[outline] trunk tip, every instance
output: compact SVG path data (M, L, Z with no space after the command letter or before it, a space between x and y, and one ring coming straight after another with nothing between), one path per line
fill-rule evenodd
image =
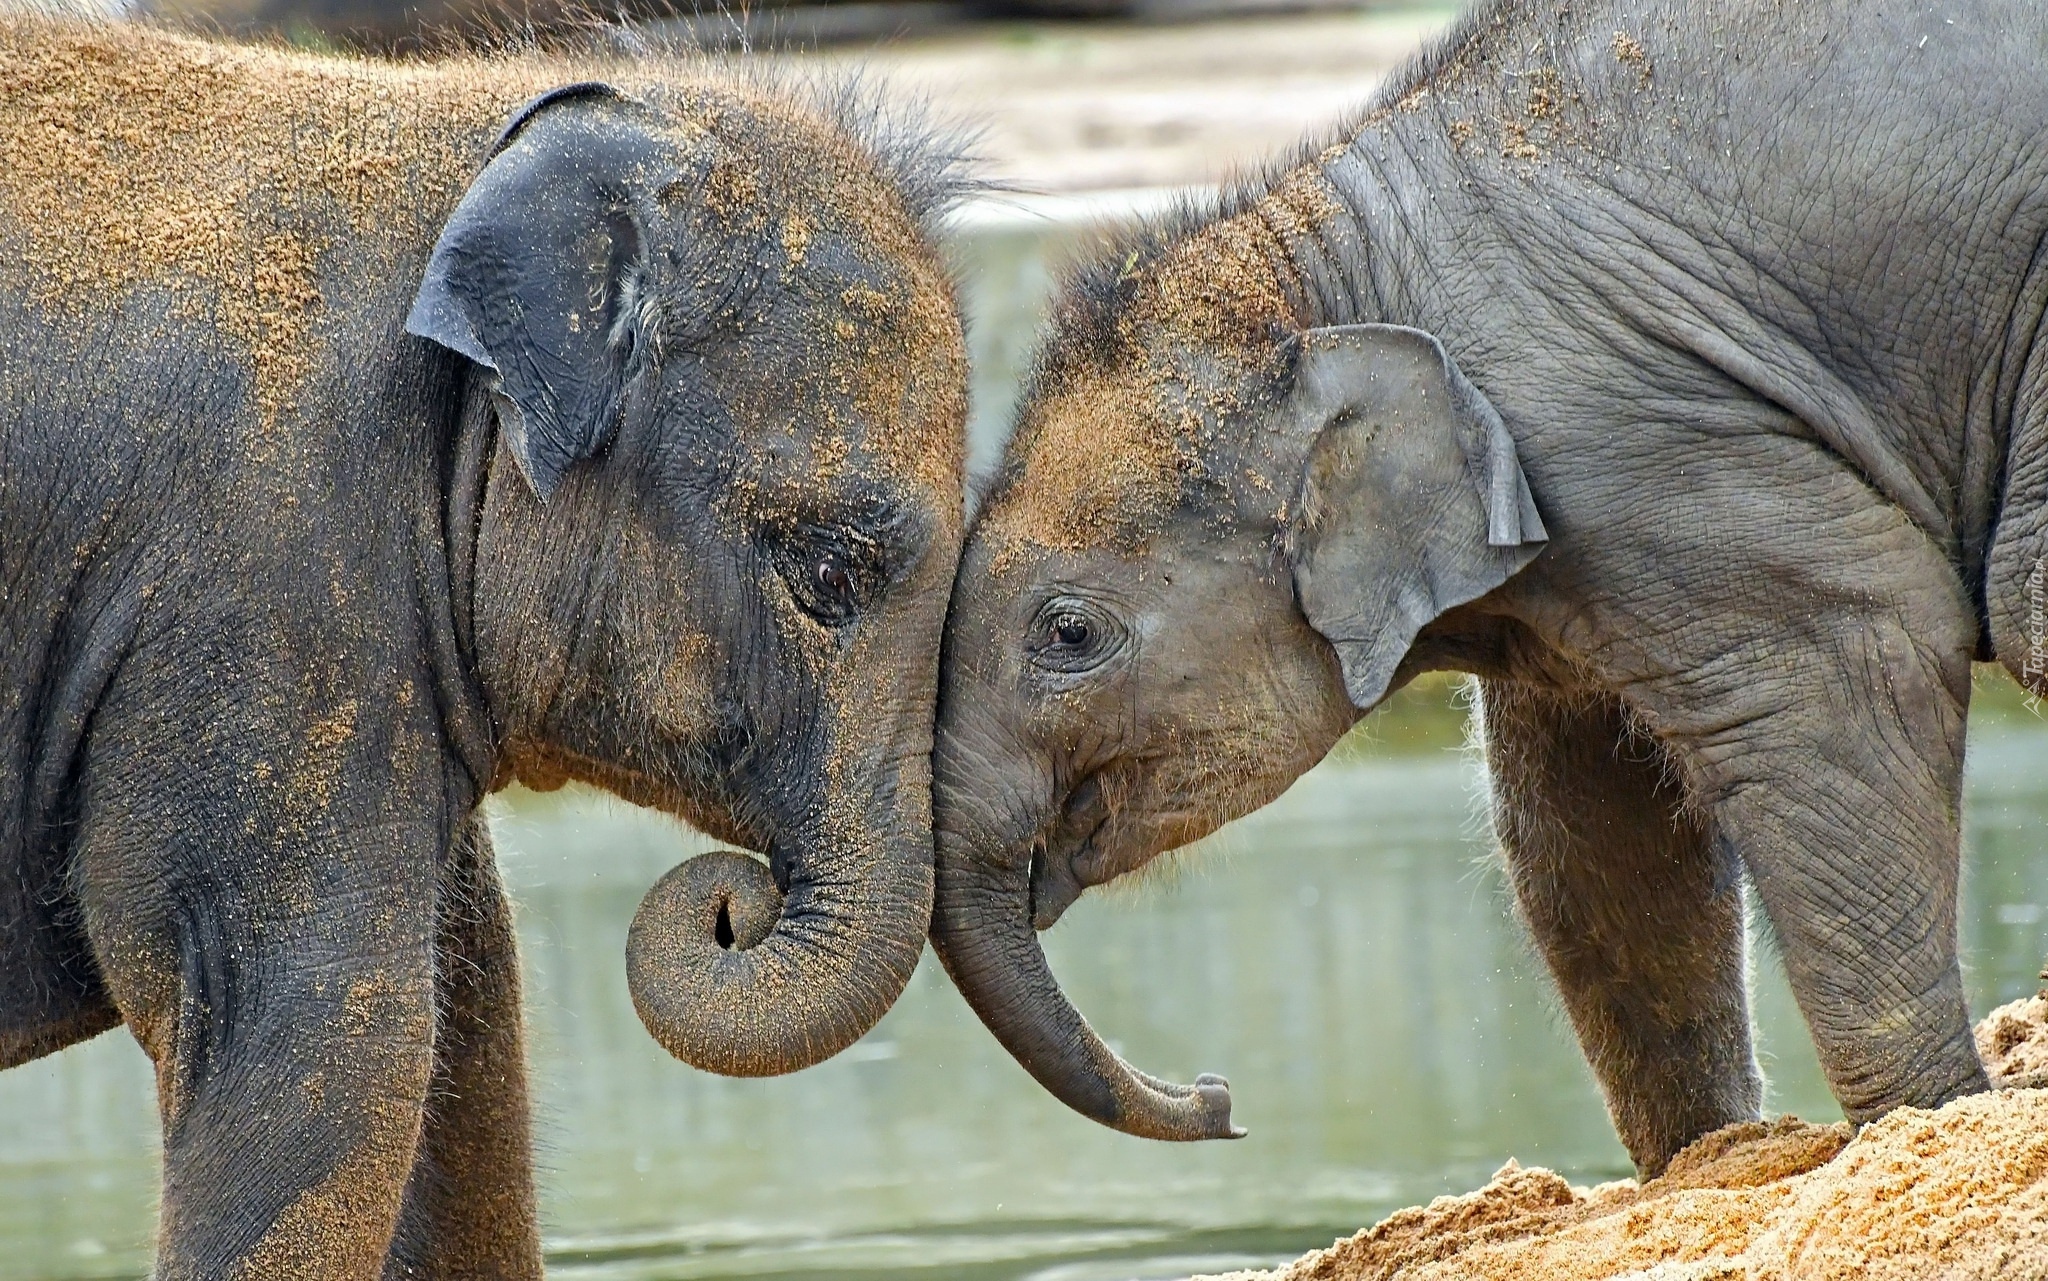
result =
M1235 1139L1244 1137L1247 1132L1245 1127L1234 1125L1231 1120L1232 1102L1228 1080L1220 1075L1204 1073L1197 1077L1190 1092L1197 1103L1204 1131L1199 1137L1205 1139Z
M1205 1115L1213 1119L1215 1131L1205 1137L1225 1139L1243 1138L1247 1133L1246 1128L1231 1123L1231 1109L1230 1084L1227 1078L1216 1074L1205 1073L1197 1076L1194 1085L1194 1092L1201 1101Z
M1173 1142L1192 1142L1245 1137L1246 1129L1231 1122L1232 1103L1228 1080L1215 1074L1200 1074L1191 1086L1164 1081L1129 1067L1118 1059L1115 1068L1103 1075L1117 1099L1113 1116L1103 1121L1113 1129L1138 1137Z

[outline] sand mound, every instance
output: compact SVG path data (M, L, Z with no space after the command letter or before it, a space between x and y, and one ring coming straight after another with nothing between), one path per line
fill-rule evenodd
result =
M2048 1087L2048 992L1995 1010L1977 1028L1979 1047L2001 1090L1933 1110L1900 1109L1852 1136L1848 1125L1812 1125L1793 1118L1734 1126L1704 1137L1676 1157L1665 1175L1644 1185L1623 1181L1580 1190L1550 1171L1508 1164L1481 1190L1407 1210L1276 1272L1231 1274L1225 1281L1694 1281L1903 1281L1907 1278L2042 1280L2048 1277Z
M1994 1080L2007 1087L2048 1088L2048 989L2035 996L2008 1004L1991 1012L1976 1028L1977 1047Z

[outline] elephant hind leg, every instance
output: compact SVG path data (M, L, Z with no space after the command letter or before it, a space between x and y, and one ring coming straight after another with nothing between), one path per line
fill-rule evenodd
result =
M1706 1132L1760 1115L1762 1080L1751 1046L1740 870L1736 855L1689 810L1657 744L1631 733L1625 707L1610 696L1571 697L1527 684L1487 681L1483 693L1484 728L1496 826L1521 914L1559 987L1566 1011L1601 1086L1616 1129L1643 1177L1655 1176L1682 1147Z
M1991 621L1992 648L1997 659L2026 692L2037 698L2048 694L2048 538L2023 539L2015 532L2009 540L2002 538L1994 547L1994 559L1989 570L1986 605Z

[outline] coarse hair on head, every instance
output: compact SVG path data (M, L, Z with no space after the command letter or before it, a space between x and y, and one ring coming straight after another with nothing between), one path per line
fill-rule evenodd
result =
M736 55L707 50L678 19L693 13L665 0L645 0L604 8L584 0L541 0L515 7L511 0L451 1L438 15L417 19L408 34L393 38L320 37L304 53L402 65L449 59L559 60L566 80L601 78L607 74L724 83L744 93L785 101L822 120L873 162L925 236L936 241L951 209L992 186L974 175L980 129L942 117L925 95L899 95L863 70L802 69L757 57L743 41ZM284 30L256 9L246 21L201 7L173 11L149 0L0 0L0 18L149 26L206 39L287 49Z
M898 193L928 239L939 240L947 214L967 200L994 187L975 174L980 129L943 119L925 97L899 97L859 70L836 73L800 75L749 62L743 66L769 91L780 93L812 108L840 129L873 160Z
M487 46L496 52L582 54L613 62L624 72L657 68L676 75L723 81L748 92L793 103L830 124L874 162L928 238L938 239L946 215L961 203L995 186L975 175L981 129L940 115L926 95L898 95L862 68L827 69L799 68L758 56L743 41L736 55L706 49L681 24L628 20L616 14L580 5L564 11L552 30L539 32L530 26L494 34Z

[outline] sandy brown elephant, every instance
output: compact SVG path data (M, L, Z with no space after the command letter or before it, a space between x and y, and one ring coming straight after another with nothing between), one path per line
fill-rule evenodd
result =
M949 623L936 758L937 950L974 1009L1038 1080L1086 1116L1134 1133L1182 1140L1234 1134L1225 1082L1172 1085L1134 1070L1103 1045L1061 994L1035 938L1079 895L1272 799L1394 688L1430 669L1478 674L1497 829L1517 899L1639 1170L1653 1174L1693 1136L1756 1114L1762 1101L1745 988L1744 886L1767 914L1831 1088L1852 1119L1983 1089L1956 957L1958 819L1971 660L1998 660L2037 693L2044 689L2043 560L2048 544L2048 95L2048 23L2039 7L2002 0L1939 13L1849 2L1740 6L1500 1L1477 6L1438 47L1392 79L1360 119L1208 208L1157 222L1114 245L1063 290L999 477L968 541Z
M533 53L394 65L203 41L148 28L0 18L0 923L0 1067L125 1023L155 1063L165 1152L157 1273L161 1278L539 1276L515 948L478 802L515 779L542 788L581 779L766 854L692 860L650 892L628 942L628 979L647 1026L677 1056L727 1074L788 1072L834 1053L872 1026L903 988L921 953L930 905L929 755L938 645L963 522L964 353L948 282L928 232L960 184L954 151L860 96L779 88L683 54L607 59Z

